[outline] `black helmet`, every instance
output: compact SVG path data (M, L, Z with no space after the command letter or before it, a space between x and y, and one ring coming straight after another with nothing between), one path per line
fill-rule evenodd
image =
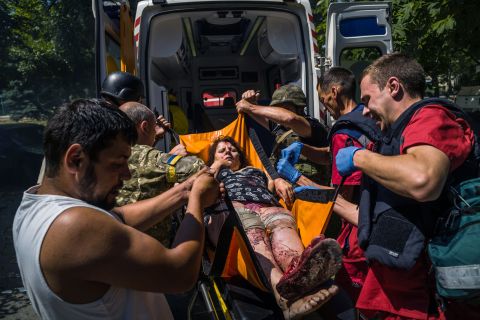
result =
M142 81L137 77L129 73L123 72L113 72L107 76L102 85L102 90L100 93L103 97L113 101L115 103L119 104L119 102L140 101L141 98L144 98L144 87Z

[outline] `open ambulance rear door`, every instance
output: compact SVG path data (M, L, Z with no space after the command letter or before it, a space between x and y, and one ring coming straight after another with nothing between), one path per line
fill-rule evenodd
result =
M101 84L108 74L117 71L126 71L135 74L134 48L133 35L133 20L128 1L122 1L98 0L92 0L92 6L95 22L95 41L96 59L95 63L96 69L96 81L97 95L101 90Z
M391 2L350 2L348 3L334 3L330 4L327 15L327 27L325 57L325 64L326 68L333 66L341 66L349 69L356 75L357 81L363 70L367 66L374 60L382 55L393 51L390 21L391 17Z

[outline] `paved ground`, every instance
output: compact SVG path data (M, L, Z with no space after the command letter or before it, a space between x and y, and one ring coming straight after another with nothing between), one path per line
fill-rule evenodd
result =
M23 287L16 261L12 237L12 228L13 218L17 207L21 199L23 189L4 191L0 190L0 284L0 319L17 320L38 319L33 310Z

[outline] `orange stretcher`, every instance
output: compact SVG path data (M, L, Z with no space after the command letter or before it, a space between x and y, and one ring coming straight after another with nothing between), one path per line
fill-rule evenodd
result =
M204 278L200 280L199 284L204 301L210 300L210 307L214 319L230 319L230 312L234 312L227 305L224 294L220 292L220 280L228 281L239 276L247 281L250 285L264 293L269 293L271 297L266 299L270 301L275 314L273 318L282 317L271 292L271 287L267 278L262 271L251 246L243 229L239 218L229 201L226 201L230 213L220 232L218 245L214 252L207 255L210 264L208 268L204 269ZM307 191L296 195L296 200L290 209L296 219L299 234L304 246L308 246L313 238L324 232L330 220L333 208L335 193L333 189ZM222 129L212 132L184 135L180 135L180 140L190 154L196 155L207 162L209 148L216 139L222 136L229 136L233 138L244 152L246 157L251 165L260 169L266 170L258 151L258 143L254 143L250 136L255 135L247 125L246 117L240 113L237 119ZM212 299L208 292L217 298ZM236 310L240 313L245 310ZM285 207L284 202L279 202ZM238 317L244 319L243 315ZM265 301L266 297L261 297Z

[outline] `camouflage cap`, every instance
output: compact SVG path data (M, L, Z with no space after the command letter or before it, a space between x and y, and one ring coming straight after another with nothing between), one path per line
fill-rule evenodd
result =
M272 98L270 105L273 106L285 104L291 104L297 107L306 107L306 99L305 95L303 91L300 87L295 85L289 84L290 85L285 85L279 88L273 93Z

